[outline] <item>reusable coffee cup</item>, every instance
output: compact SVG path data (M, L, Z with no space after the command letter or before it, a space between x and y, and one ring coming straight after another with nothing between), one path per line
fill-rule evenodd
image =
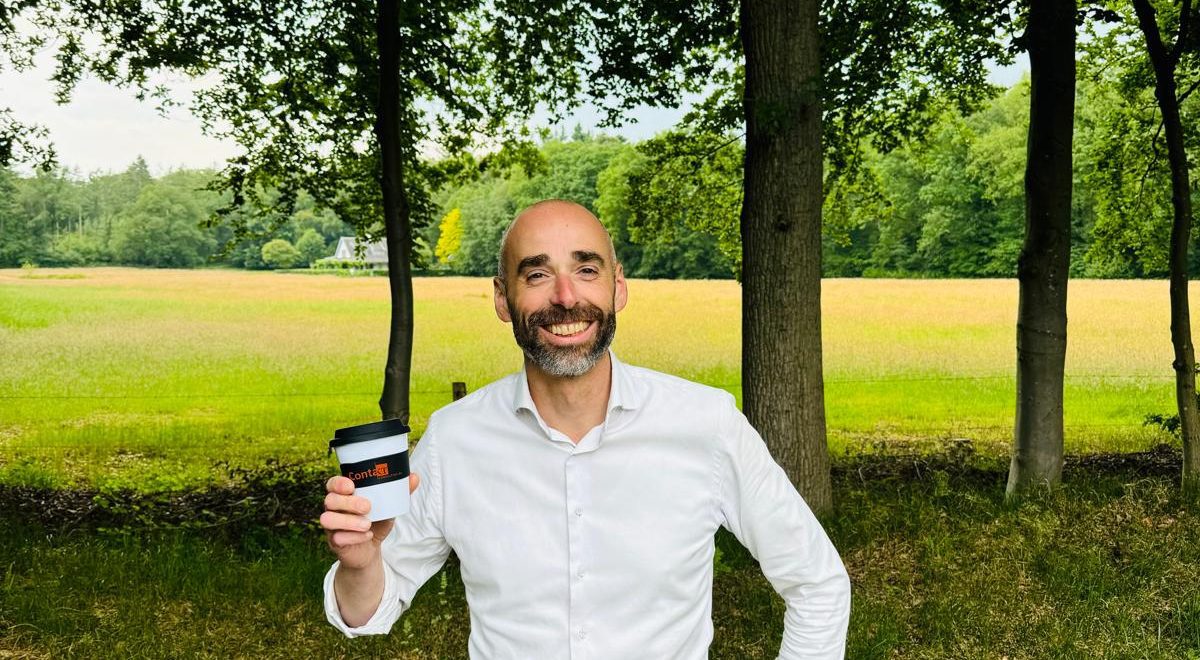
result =
M351 479L355 485L355 494L367 498L372 504L367 517L373 522L407 514L410 504L408 456L407 452L409 427L396 419L337 429L329 445L331 450L336 452L342 475Z

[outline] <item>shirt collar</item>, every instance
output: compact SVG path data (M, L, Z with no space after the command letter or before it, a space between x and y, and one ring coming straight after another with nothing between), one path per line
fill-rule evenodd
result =
M610 412L617 409L632 410L639 408L644 400L644 392L630 372L630 368L618 360L614 352L610 350L609 354L611 367L611 380L609 401L606 410ZM518 412L523 409L536 413L536 407L529 391L526 368L522 368L518 373L516 378L513 405L514 411Z

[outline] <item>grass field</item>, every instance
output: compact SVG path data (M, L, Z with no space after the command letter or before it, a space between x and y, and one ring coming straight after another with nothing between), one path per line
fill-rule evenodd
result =
M229 271L56 270L0 272L0 529L0 658L361 657L464 658L469 622L461 578L453 562L433 577L389 636L347 640L325 624L320 604L321 577L333 560L313 522L319 507L326 440L335 427L375 419L388 320L386 280ZM1125 465L1126 456L1068 462L1062 489L1007 503L1003 491L1013 392L1015 282L835 280L824 282L825 360L831 446L840 454L834 476L835 512L823 521L851 575L853 596L847 658L1200 658L1200 527L1196 504L1178 495L1178 451L1157 452L1168 464ZM1140 424L1147 411L1170 411L1172 398L1165 282L1072 282L1067 419L1069 452L1143 449L1168 438ZM733 282L633 282L615 348L625 360L688 377L739 393L739 290ZM493 317L487 279L418 279L413 422L418 435L431 411L450 400L450 381L464 380L473 388L516 369L521 361L508 329ZM782 630L783 606L749 554L726 532L717 535L711 658L774 658ZM970 438L981 456L945 449L904 456L913 444L937 447L949 438ZM214 462L224 459L249 467L279 490L255 487ZM62 491L67 485L170 491L213 484L231 487L176 493ZM228 496L227 508L204 504L190 495ZM279 469L264 458L318 463ZM291 509L269 503L290 492Z
M212 482L215 459L251 464L261 459L320 460L333 428L376 419L389 313L386 279L213 270L102 269L0 271L0 483L173 489ZM826 390L831 446L835 452L916 440L970 438L985 452L1006 452L1013 415L1016 281L827 280L823 290ZM1145 413L1172 409L1167 283L1156 281L1080 281L1071 283L1066 423L1068 451L1141 449L1166 438L1141 424ZM629 307L620 316L615 349L624 360L701 381L740 394L739 287L731 281L632 281ZM450 400L450 382L461 379L473 389L520 367L520 357L507 327L494 318L488 279L430 278L415 281L417 330L414 354L413 428L418 437L430 413Z
M1072 472L1061 492L1012 505L1003 502L1004 470L963 473L951 465L926 464L920 474L859 480L852 469L834 481L838 511L824 522L853 580L847 658L1011 658L1200 659L1200 519L1179 499L1174 477ZM149 531L143 528L101 534L70 527L66 533L39 528L18 510L0 512L7 533L0 536L0 658L402 658L408 660L464 659L470 623L458 566L450 564L428 581L390 635L347 640L323 621L320 582L332 559L316 530L268 525L241 530ZM717 660L774 658L779 648L784 608L754 561L730 534L718 533L712 610L715 633L709 656ZM310 484L316 500L320 479Z

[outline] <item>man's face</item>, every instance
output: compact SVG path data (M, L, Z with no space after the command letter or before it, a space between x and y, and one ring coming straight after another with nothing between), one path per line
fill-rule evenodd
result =
M505 282L496 281L495 300L497 314L503 321L512 321L514 337L528 359L545 373L558 377L576 377L585 374L604 356L615 334L616 312L624 307L626 300L625 280L611 253L609 241L603 227L582 207L558 203L536 207L522 215L509 234L505 248Z

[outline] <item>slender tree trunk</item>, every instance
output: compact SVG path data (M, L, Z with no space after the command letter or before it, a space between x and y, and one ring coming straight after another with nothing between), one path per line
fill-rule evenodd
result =
M821 284L821 251L822 165L818 0L743 0L741 7L741 38L745 56L744 111L747 125L741 234L743 243L743 405L748 418L764 438L772 454L815 512L826 512L832 508L830 464L826 440L822 363L820 288Z
M1011 496L1042 486L1053 487L1061 482L1063 459L1063 390L1067 335L1067 293L1071 246L1072 146L1075 88L1075 0L1032 0L1026 36L1031 65L1031 92L1025 187L1026 236L1018 267L1020 297L1017 324L1017 397L1014 443L1006 493Z
M379 0L376 29L379 58L380 85L375 131L378 138L381 158L381 182L388 257L391 310L388 351L383 390L379 403L383 419L398 419L407 424L409 416L409 395L413 330L413 301L410 256L411 237L410 212L404 181L402 145L400 136L399 23L397 0Z
M1155 93L1162 116L1171 174L1173 217L1169 260L1171 315L1171 335L1175 358L1172 365L1176 375L1176 395L1184 453L1182 480L1183 491L1193 493L1200 492L1200 417L1197 413L1194 348L1192 341L1188 295L1188 251L1191 233L1192 213L1188 164L1184 143L1175 76L1178 60L1163 44L1153 7L1148 0L1132 0L1144 36L1155 77Z

